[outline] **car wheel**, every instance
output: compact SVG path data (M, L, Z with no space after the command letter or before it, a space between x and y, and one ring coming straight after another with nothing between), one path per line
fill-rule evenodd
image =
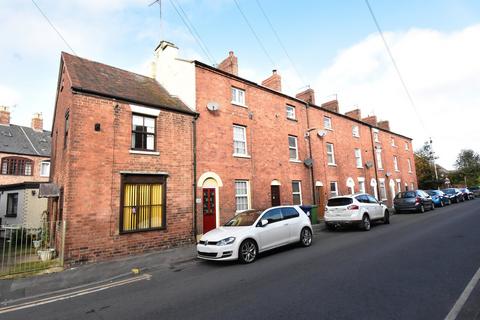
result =
M434 203L432 202L431 206L431 210L435 210L435 208L436 208Z
M384 216L383 220L384 224L390 224L390 214L388 210L385 210L384 215Z
M361 227L363 231L369 231L371 229L371 225L370 220L368 216L369 215L364 215L362 219Z
M255 243L253 240L247 239L241 243L239 250L239 261L244 264L252 263L255 259L257 255L257 248Z
M440 207L444 207L445 204L444 203L442 199L440 202Z
M306 227L302 229L300 236L300 242L301 246L306 247L310 246L312 243L312 239L313 239L312 235L312 231L308 228Z
M335 225L327 223L324 225L326 225L326 229L330 231L335 231L336 227L335 229Z
M423 204L421 204L419 208L419 212L422 213L426 212L425 211L425 208Z

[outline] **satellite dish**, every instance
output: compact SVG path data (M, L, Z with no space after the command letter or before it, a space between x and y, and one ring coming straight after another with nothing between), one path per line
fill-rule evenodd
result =
M304 161L304 165L308 167L312 167L313 163L313 160L310 158L306 158Z
M207 103L207 109L210 111L216 111L220 109L220 105L216 102L211 102Z
M373 166L373 162L371 161L367 161L365 164L365 165L367 168L371 168Z
M385 175L387 176L385 177L390 177L391 176L391 172L387 171Z
M323 137L326 136L327 132L324 130L319 130L318 129L317 134L319 137Z

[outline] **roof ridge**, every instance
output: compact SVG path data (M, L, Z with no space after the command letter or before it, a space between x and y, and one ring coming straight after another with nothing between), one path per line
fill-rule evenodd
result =
M145 75L140 74L136 72L131 71L113 66L105 63L93 60L70 54L62 51L62 55L68 55L77 59L87 61L91 63L94 63L106 66L110 68L111 68L125 72L126 72L137 75L142 77L147 78L156 82L160 85L161 85L156 79Z

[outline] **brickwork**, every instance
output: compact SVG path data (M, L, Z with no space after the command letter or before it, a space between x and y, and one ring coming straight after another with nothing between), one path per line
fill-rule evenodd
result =
M55 115L52 152L55 165L52 172L53 181L64 188L63 218L67 223L65 246L65 260L67 264L101 260L117 256L133 254L161 248L166 248L192 242L192 211L193 198L192 189L193 180L192 161L192 116L161 110L156 122L157 133L156 140L158 155L130 154L132 113L129 105L108 99L80 94L72 95L67 77L63 76L61 80L64 85L63 91L59 92ZM120 205L121 172L168 172L166 196L166 229L120 234ZM67 147L64 148L64 136L65 114L68 109L70 125ZM53 207L59 204L51 200L50 207L51 211L59 210ZM94 129L96 123L100 124L100 132Z

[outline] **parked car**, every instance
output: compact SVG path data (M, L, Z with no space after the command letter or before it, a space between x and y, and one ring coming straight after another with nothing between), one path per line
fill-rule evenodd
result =
M431 197L435 207L442 207L446 205L450 205L451 203L450 199L446 194L439 190L428 190L426 191Z
M475 197L480 197L480 186L475 186L473 187L468 188L473 192L471 193L473 193Z
M325 210L324 219L327 229L334 230L337 226L348 225L356 225L360 227L365 231L369 231L371 227L371 221L377 220L381 220L386 224L390 224L390 215L387 206L379 202L372 196L368 194L363 193L353 195L332 197L328 201Z
M452 203L456 203L463 202L464 200L463 196L460 190L456 188L447 188L449 189L444 189L442 190L450 199Z
M473 191L472 193L468 188L460 188L460 190L462 193L464 200L469 200L474 199L475 195L474 197Z
M250 263L254 261L259 253L281 246L293 243L299 242L301 246L307 247L311 245L313 240L311 223L309 218L299 206L279 206L267 209L263 211L253 210L242 212L236 215L223 226L210 231L204 234L197 245L197 254L198 258L210 260L238 260L242 263Z
M424 213L427 209L434 210L434 205L431 197L425 191L421 190L417 190L411 191L400 192L395 196L394 201L394 207L396 212L399 213L403 211L418 211L416 212Z

